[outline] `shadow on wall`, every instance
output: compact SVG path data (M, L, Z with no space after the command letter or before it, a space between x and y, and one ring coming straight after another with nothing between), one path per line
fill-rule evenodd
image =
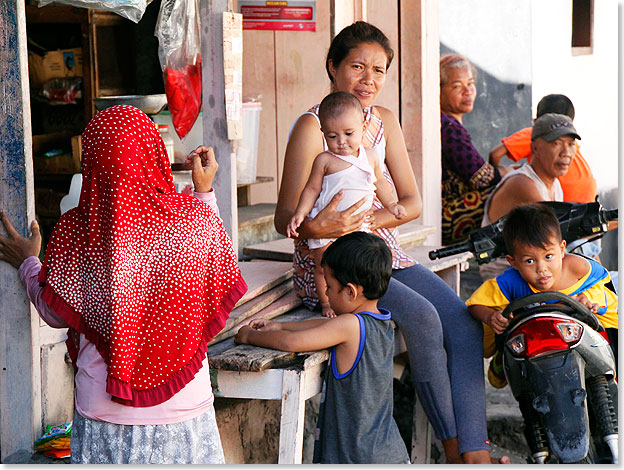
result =
M502 139L525 127L532 126L531 89L531 83L511 83L503 82L474 65L477 69L477 96L474 108L472 112L464 116L463 123L470 134L474 145L486 162L489 152L500 143ZM440 48L440 55L462 52L453 50L441 43ZM512 162L505 157L502 162L503 164Z

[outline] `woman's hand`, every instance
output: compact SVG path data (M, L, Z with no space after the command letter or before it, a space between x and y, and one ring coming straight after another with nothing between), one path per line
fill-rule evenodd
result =
M372 215L372 210L355 213L366 201L366 197L361 199L348 208L342 211L337 211L338 203L344 198L344 191L341 190L333 197L326 207L319 212L314 219L305 221L299 228L300 238L337 238L348 233L359 230L362 226L366 217Z
M3 210L0 214L1 219L7 233L8 237L0 236L0 260L7 262L18 270L24 260L31 256L38 256L41 249L41 237L39 227L37 222L33 221L31 225L31 236L28 238L22 237L14 228L5 212Z
M213 180L218 168L218 164L216 160L213 148L209 146L199 146L189 154L185 162L187 166L192 164L192 177L195 191L203 193L211 191Z

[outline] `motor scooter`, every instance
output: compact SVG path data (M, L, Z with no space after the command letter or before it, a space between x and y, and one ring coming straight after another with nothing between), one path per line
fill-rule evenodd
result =
M525 423L524 433L531 452L531 460L535 463L618 463L617 389L615 360L610 345L603 335L604 329L596 317L589 309L572 298L558 292L551 291L533 294L511 302L502 314L508 319L513 312L508 329L498 339L503 345L503 368L513 394L519 404Z
M572 298L558 292L542 292L517 299L510 303L503 313L508 318L513 313L510 323L504 334L497 337L497 346L503 353L503 364L505 375L522 413L525 423L524 433L531 452L530 463L618 463L618 444L616 362L602 326L595 315L589 309ZM554 209L560 224L562 236L568 243L584 238L597 239L607 231L610 221L617 220L618 210L605 210L597 201L592 203L540 202ZM504 217L494 223L473 231L467 241L432 251L428 254L431 260L467 251L472 252L480 265L507 254L502 233Z

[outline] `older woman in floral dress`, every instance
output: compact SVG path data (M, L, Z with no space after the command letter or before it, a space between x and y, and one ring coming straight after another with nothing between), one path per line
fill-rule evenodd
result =
M476 70L466 58L458 54L450 54L442 57L440 61L440 84L442 167L442 244L451 244L465 240L472 231L480 227L485 203L487 197L506 172L507 168L500 166L496 167L485 161L474 146L470 137L462 122L463 115L472 111L476 95Z

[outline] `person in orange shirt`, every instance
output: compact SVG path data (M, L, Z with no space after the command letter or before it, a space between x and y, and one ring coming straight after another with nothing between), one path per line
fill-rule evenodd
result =
M563 192L564 201L583 203L596 201L597 189L596 182L588 164L581 154L577 143L576 152L567 173L559 178ZM511 159L517 162L525 157L529 163L531 159L531 137L532 127L527 127L502 140L500 144L489 153L489 162L494 166L498 166L502 157L506 155ZM538 104L536 119L547 113L554 113L568 115L573 121L575 114L574 107L570 99L564 95L558 94L550 94L543 97Z

